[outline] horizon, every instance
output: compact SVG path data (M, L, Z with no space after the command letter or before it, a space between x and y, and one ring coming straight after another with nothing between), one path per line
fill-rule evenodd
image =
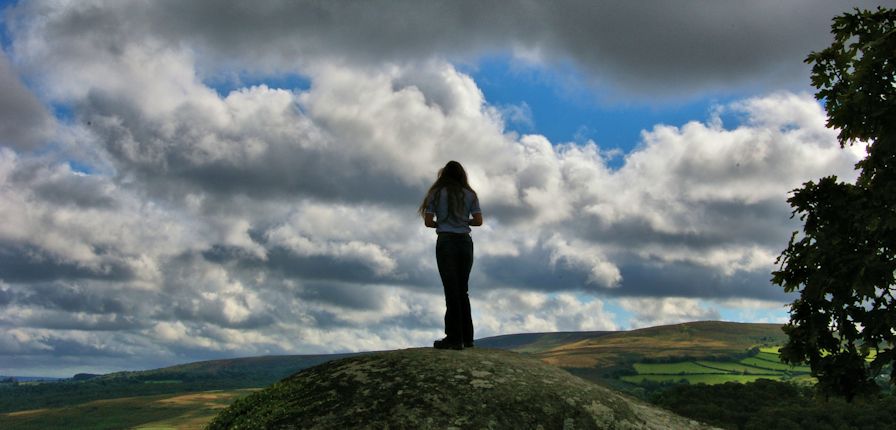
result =
M85 372L79 372L79 374L87 374L104 375L125 372L156 370L190 364L219 361L247 359L269 357L298 356L310 356L356 354L372 353L395 350L393 349L386 349L382 350L350 351L339 351L317 354L280 354L249 356L243 356L223 357L193 361L164 364L158 367L135 369L131 368L119 369L103 373ZM783 323L761 323L715 320L702 320L698 321L688 321L662 325L636 328L625 330L595 330L573 331L533 332L526 332L499 334L475 339L478 341L504 337L533 335L567 334L576 333L620 333L655 328L707 322L719 322L735 324L752 324L783 325ZM64 376L34 375L12 375L0 374L0 377L23 378L57 380L63 380L72 379L76 374ZM412 345L402 349L430 348L428 346Z
M347 351L341 351L317 354L280 354L249 356L222 357L188 362L169 363L159 367L135 369L120 369L104 373L80 372L82 374L90 374L103 375L126 372L155 370L189 364L227 360L233 360L285 356L309 356L355 354L373 353L393 350L391 349L383 350ZM477 338L476 341L495 338L525 335L539 335L581 333L589 333L608 332L613 333L634 331L662 327L708 322L720 322L736 324L755 324L784 325L780 323L761 323L715 320L702 320L698 321L687 321L663 325L637 328L625 330L596 330L574 331L532 332L509 333ZM10 375L0 374L0 377L25 378L57 380L65 380L73 378L76 374L66 376L28 375ZM403 349L429 348L429 346L417 346L413 345Z
M770 283L776 260L799 225L785 199L805 181L831 175L851 181L865 149L858 144L841 149L810 84L806 55L829 45L831 18L854 7L896 6L894 1L751 3L692 1L643 9L613 2L482 4L478 2L427 3L375 2L360 4L295 2L248 5L238 2L66 2L0 0L0 215L0 374L68 375L151 368L223 357L370 351L425 345L442 336L444 300L434 256L435 237L414 211L445 161L460 160L480 197L485 223L472 231L476 256L469 285L476 339L511 334L626 330L702 320L784 324L789 303L797 297Z

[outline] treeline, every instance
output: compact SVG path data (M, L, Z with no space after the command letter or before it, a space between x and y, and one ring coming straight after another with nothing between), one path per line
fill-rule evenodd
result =
M655 364L663 364L683 362L694 361L711 361L728 362L726 361L736 362L743 359L756 356L760 351L760 347L756 346L742 352L725 354L723 353L716 354L686 355L682 355L658 357L641 357L635 362Z
M743 359L756 356L760 351L760 347L754 347L737 353L700 355L682 355L659 357L653 357L635 356L611 366L604 367L598 370L575 368L564 368L569 372L580 377L607 385L609 379L619 379L625 376L633 376L638 374L634 367L634 363L659 364L666 364L696 361L737 362ZM614 388L628 392L632 392L632 387L625 387L625 383L621 386L612 383ZM647 391L651 392L659 387L666 387L671 383L659 383L654 386L648 387ZM671 384L688 383L685 378L680 382L674 382Z
M149 381L127 378L118 378L114 379L94 379L83 381L66 381L26 384L0 384L0 413L5 413L33 409L68 406L95 400L137 396L191 392L221 389L250 388L268 385L278 379L256 380L215 378L205 381Z
M825 398L817 396L812 388L784 382L761 379L750 383L727 383L715 385L676 385L652 392L651 401L655 404L683 416L726 429L748 430L805 429L827 430L842 429L869 429L896 428L896 396L882 395L854 399L851 404L840 398Z

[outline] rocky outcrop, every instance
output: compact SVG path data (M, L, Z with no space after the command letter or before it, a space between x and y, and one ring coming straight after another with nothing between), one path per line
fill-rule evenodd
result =
M703 429L708 427L578 378L563 370L513 352L477 348L460 351L419 348L378 353L333 361L301 371L263 390L237 401L218 415L210 425L209 429L244 429L253 428L302 429L306 428L341 429L355 428L426 429L430 428L489 429Z

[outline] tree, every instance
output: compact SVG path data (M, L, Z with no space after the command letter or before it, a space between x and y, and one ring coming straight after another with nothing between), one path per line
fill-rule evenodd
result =
M832 176L809 182L794 191L788 201L803 224L802 234L794 232L787 247L778 258L772 281L788 292L799 291L799 297L790 306L790 322L783 328L789 339L781 351L782 360L794 364L808 362L824 393L843 395L850 401L856 395L877 391L873 379L887 363L896 364L896 304L894 278L896 268L896 98L896 10L879 8L875 11L856 11L833 18L834 44L819 52L812 52L805 61L812 65L811 83L818 90L815 97L825 104L828 117L827 126L839 130L839 145L867 144L867 156L855 165L860 174L854 183L845 183ZM896 383L896 365L889 375L891 383Z

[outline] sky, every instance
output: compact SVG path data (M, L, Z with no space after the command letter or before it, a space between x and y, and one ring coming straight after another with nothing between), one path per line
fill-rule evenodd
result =
M0 324L0 374L52 376L145 369L206 359L277 354L309 354L428 346L442 336L444 299L434 260L435 232L425 228L416 210L439 168L451 159L463 163L480 198L485 224L474 230L475 258L469 286L477 337L526 332L627 329L696 320L785 322L791 296L770 282L775 261L800 223L790 217L787 194L807 181L830 175L851 181L864 147L840 148L810 85L805 56L830 44L830 18L854 7L896 6L893 1L690 1L650 3L603 1L370 1L0 1Z

